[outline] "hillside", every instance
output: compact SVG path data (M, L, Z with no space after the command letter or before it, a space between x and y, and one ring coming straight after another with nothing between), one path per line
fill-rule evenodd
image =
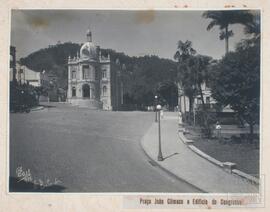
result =
M115 51L111 49L101 49L101 53L105 55L109 53L113 63L121 69L125 88L124 94L127 105L129 103L141 105L144 104L152 104L154 95L156 95L160 82L174 81L176 78L176 64L174 61L167 59L163 59L156 56L131 57ZM20 60L21 63L33 70L38 71L46 70L58 76L59 80L59 86L67 90L67 62L69 56L74 57L80 49L80 44L70 43L58 44L47 48L41 49ZM172 100L168 93L169 91L162 92L165 99L171 104Z

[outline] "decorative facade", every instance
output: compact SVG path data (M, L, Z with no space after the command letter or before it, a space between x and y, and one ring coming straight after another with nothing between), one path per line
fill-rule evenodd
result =
M92 42L92 35L90 29L87 32L87 42L83 44L80 50L76 57L72 58L68 57L68 84L67 101L73 105L95 109L112 110L111 73L111 64L110 55L102 56L101 53L100 48Z

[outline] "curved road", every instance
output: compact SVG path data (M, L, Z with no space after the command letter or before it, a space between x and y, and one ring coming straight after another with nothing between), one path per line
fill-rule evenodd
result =
M158 167L152 165L140 146L140 140L150 125L154 118L153 112L115 112L97 111L80 108L72 107L65 104L54 104L54 106L45 109L41 111L34 111L28 114L10 114L10 173L11 177L17 177L16 169L21 166L23 171L29 169L33 181L52 182L61 186L61 192L166 192L181 193L200 192L191 185L170 176ZM11 186L16 188L16 184Z

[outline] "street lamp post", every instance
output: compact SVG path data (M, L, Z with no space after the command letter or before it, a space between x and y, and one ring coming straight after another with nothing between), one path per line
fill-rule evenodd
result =
M157 98L158 98L156 94L155 99L155 107L154 105L155 109L155 122L159 121L157 119Z
M164 160L162 155L161 146L161 135L160 120L160 115L161 105L157 105L156 108L158 111L158 134L159 148L158 157L158 161L162 161Z

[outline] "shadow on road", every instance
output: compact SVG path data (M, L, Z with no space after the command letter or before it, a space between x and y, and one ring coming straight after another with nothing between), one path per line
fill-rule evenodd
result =
M174 153L163 158L165 160L175 155L176 155L180 154L176 152L177 153Z

